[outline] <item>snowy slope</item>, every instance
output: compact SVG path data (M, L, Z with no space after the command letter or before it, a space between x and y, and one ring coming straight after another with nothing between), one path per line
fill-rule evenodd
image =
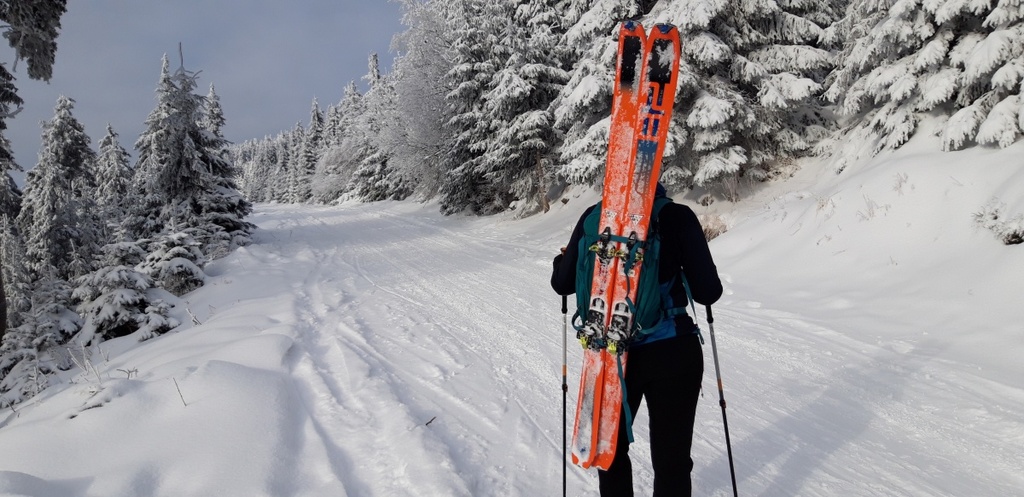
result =
M62 383L0 417L0 495L57 496L531 496L560 494L562 469L562 315L547 282L551 257L567 239L573 222L595 194L579 191L547 214L528 218L443 218L435 206L403 202L326 207L262 205L251 219L259 225L255 243L209 266L210 283L181 301L176 312L185 325L165 336L138 345L131 337L103 343L84 367L67 372ZM809 165L787 180L762 186L740 205L713 204L734 226L711 245L728 291L716 308L716 325L741 496L1024 496L1024 336L1020 294L1024 273L1024 247L1002 245L992 234L975 227L971 216L995 195L1017 210L1024 195L1023 143L1001 151L977 150L947 154L922 152L935 145L920 139L895 154L850 167L840 175ZM695 495L732 495L709 348L704 398L699 408L694 451ZM639 414L633 450L638 496L651 493L645 413ZM596 474L570 467L569 495L596 495ZM580 356L570 340L569 369L573 393Z

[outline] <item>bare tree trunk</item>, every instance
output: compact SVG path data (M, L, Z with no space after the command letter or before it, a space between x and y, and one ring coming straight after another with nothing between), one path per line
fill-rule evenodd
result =
M7 322L7 309L6 298L4 288L2 270L0 270L0 339L1 341L6 332Z
M537 200L544 213L548 213L550 206L548 199L548 187L547 180L544 168L544 162L543 158L539 152L537 152L535 161L536 165L536 178Z

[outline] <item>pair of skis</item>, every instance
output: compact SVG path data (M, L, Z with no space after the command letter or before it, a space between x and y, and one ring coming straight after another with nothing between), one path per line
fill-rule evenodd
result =
M625 372L626 352L633 328L632 304L635 300L641 267L638 261L626 261L625 257L642 257L642 250L633 250L636 243L641 247L646 237L674 102L678 73L680 42L676 26L658 23L648 34L640 23L627 20L620 28L608 149L599 228L602 238L593 248L597 256L592 282L591 298L583 329L578 336L584 347L583 369L571 444L573 463L588 468L608 469L615 455L623 401L623 376Z

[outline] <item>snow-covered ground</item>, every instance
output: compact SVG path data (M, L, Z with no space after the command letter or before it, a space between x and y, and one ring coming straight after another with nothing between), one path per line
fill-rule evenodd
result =
M131 337L106 342L89 352L92 360L31 401L0 413L0 494L42 497L173 496L535 496L560 494L563 467L561 374L563 327L560 300L548 287L550 262L594 192L575 192L546 214L525 219L442 217L435 205L406 202L332 207L261 205L251 220L259 225L255 243L209 266L209 284L181 300L175 312L184 325L162 337L139 344ZM765 184L740 204L694 208L699 214L719 208L732 229L710 244L728 291L714 309L740 496L1024 496L1024 245L1004 246L971 218L995 195L1007 204L1007 215L1024 215L1024 142L1001 151L922 152L935 144L922 138L893 154L848 168L841 174L807 164L787 180ZM710 348L706 347L705 394L699 408L693 453L695 495L732 495ZM646 418L642 408L633 448L637 496L651 493ZM569 495L596 495L596 473L569 467ZM581 355L569 340L570 414Z

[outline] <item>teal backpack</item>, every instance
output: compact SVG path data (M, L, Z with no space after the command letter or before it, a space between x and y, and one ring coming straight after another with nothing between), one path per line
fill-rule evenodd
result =
M635 264L641 264L641 270L635 302L626 300L633 317L633 325L628 335L633 343L641 341L652 335L674 332L674 317L686 314L686 302L679 306L673 303L669 293L675 279L660 285L658 281L661 239L658 229L658 217L661 209L672 201L669 197L657 196L654 203L647 235L642 243L634 239L599 233L601 214L600 201L584 220L583 229L584 233L579 243L579 256L576 269L576 287L577 309L572 321L578 337L585 347L602 348L610 345L605 343L591 343L584 331L587 325L586 320L590 307L590 294L595 265L601 252L606 257L620 257L624 272L628 272ZM627 249L618 251L610 250L611 242L624 242ZM684 287L689 298L689 289L684 277ZM604 311L616 313L613 308Z

